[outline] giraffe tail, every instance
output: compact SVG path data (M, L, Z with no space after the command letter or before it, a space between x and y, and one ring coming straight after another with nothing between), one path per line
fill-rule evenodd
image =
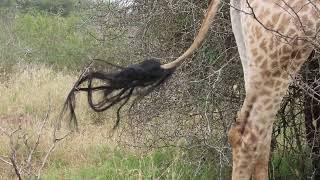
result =
M189 49L175 60L169 63L161 65L158 60L152 59L146 60L138 64L131 65L125 68L117 66L118 70L114 72L106 72L102 70L97 70L94 68L86 68L86 70L78 79L69 93L64 104L64 106L59 118L60 120L67 110L69 112L70 126L77 128L78 127L78 123L75 111L76 105L76 93L81 92L86 92L89 106L96 112L101 112L107 110L115 105L120 104L117 111L117 119L114 128L116 128L120 121L120 113L122 108L129 100L133 94L136 88L141 88L145 89L144 93L138 95L137 99L139 100L152 91L157 87L162 84L173 74L177 67L195 52L202 44L208 32L209 28L212 23L218 8L220 0L211 0L206 14L202 24L196 37ZM101 96L95 96L98 94L104 94ZM100 83L95 83L97 81Z

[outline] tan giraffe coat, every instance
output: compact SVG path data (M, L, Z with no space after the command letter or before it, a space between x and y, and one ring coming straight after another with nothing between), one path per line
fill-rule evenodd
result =
M244 0L231 0L231 16L233 29L236 39L240 56L243 66L246 91L246 99L238 115L237 123L231 129L229 133L229 140L233 149L233 179L248 179L253 175L254 179L268 179L268 165L272 128L276 113L280 107L280 103L288 88L290 82L310 54L313 49L309 42L305 41L305 37L313 37L319 29L320 23L320 0L311 1L305 0L252 0L248 1Z

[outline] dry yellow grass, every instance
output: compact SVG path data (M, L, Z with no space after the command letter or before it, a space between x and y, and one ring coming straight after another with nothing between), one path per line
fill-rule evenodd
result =
M1 91L0 100L0 127L8 132L12 132L20 124L24 132L30 137L29 140L32 144L36 141L37 133L46 114L49 113L48 123L43 132L38 149L39 155L35 156L36 161L41 160L52 143L52 134L54 127L54 123L57 119L61 110L66 96L77 77L73 75L56 71L44 65L35 65L19 64L14 67L12 72L4 74L3 72L2 77L8 77L0 81L0 87ZM95 125L93 119L112 119L104 112L104 116L93 113L86 104L86 97L80 95L77 99L77 107L76 112L79 118L80 124L80 128L79 132L72 134L66 139L59 143L53 154L51 155L51 159L62 159L71 166L76 166L88 160L86 158L89 149L100 144L103 145L107 144L110 148L114 147L114 140L109 137L112 123L106 123L103 125ZM6 158L10 151L9 139L4 133L0 131L0 156ZM7 178L12 177L12 172L5 163L0 162L0 175ZM65 125L60 134L65 133L68 129ZM26 149L21 149L21 151L26 151ZM39 161L35 164L39 165Z

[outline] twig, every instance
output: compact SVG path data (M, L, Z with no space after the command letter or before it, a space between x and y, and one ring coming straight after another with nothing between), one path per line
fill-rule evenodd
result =
M48 110L43 120L37 135L37 140L33 147L28 156L27 163L28 174L30 174L31 170L31 165L32 157L40 142L40 138L42 134L42 132L49 118L49 114L51 110L51 105L50 107L51 102L49 97L48 104Z
M23 180L22 179L19 169L18 171L18 167L16 163L16 152L14 149L10 158L10 160L15 171L15 173L17 176L19 180Z
M55 135L55 129L54 132L54 138L53 143L48 151L45 156L42 162L41 166L38 171L38 175L37 173L36 178L37 180L41 178L41 174L42 170L47 162L48 158L52 152L53 152L55 148L57 143L62 140L64 139L72 133L72 131L70 131L62 137L60 138L56 138Z
M287 39L292 39L294 38L285 35L276 30L273 29L265 26L258 18L255 13L253 8L250 4L248 0L246 0L246 2L248 6L251 11L251 14L254 19L265 29L272 32L277 34L281 37L287 38L286 39L287 42Z
M10 162L0 157L0 161L1 161L11 166L12 166L14 165Z
M20 121L18 128L14 130L10 133L8 137L10 138L11 153L10 158L9 158L14 169L15 173L17 176L19 180L23 179L21 178L21 174L16 161L16 144L13 143L13 135L16 133L21 130L21 123Z
M10 135L5 129L0 126L0 131L4 133L6 136L10 136Z

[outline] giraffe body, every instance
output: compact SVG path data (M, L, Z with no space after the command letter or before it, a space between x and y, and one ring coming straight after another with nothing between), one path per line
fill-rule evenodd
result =
M306 41L304 37L311 37L315 36L320 27L320 0L291 0L287 1L277 0L252 0L248 1L244 0L231 0L231 6L230 11L233 31L236 39L239 52L243 67L246 93L246 97L235 124L229 131L229 140L233 150L233 168L232 179L237 180L248 180L252 175L254 179L268 179L268 164L273 123L281 102L285 94L292 79L309 56L313 49L310 42Z
M252 177L258 180L264 180L268 179L268 163L269 159L272 128L276 113L292 79L297 73L312 51L313 49L310 39L317 37L319 38L320 30L320 0L230 0L231 20L234 33L243 67L245 84L246 96L242 107L238 114L236 122L231 128L229 132L229 141L232 147L233 159L233 165L232 180L248 180ZM206 35L218 9L220 0L210 0L209 7L199 31L192 44L183 54L173 61L162 65L155 63L156 70L162 72L156 76L162 79L147 76L150 69L138 65L139 71L146 70L143 79L137 72L128 80L126 73L128 68L116 73L117 77L111 80L118 80L104 87L105 92L109 93L111 89L121 90L123 93L108 99L108 95L97 104L89 103L94 110L100 112L109 108L113 105L122 102L121 97L128 98L123 100L127 102L136 86L131 85L138 83L139 87L147 87L154 83L152 87L159 86L166 78L201 46L205 39ZM65 108L70 110L71 118L76 124L74 110L74 106L75 92L81 90L88 89L88 99L91 98L90 92L95 88L101 88L104 86L94 87L91 86L91 80L95 78L109 82L110 78L108 73L106 77L104 72L91 72L84 76L81 75L68 96L65 104ZM88 81L88 88L79 88L80 84ZM128 94L122 94L128 91L128 85L130 90ZM119 111L124 104L121 103ZM118 84L121 84L120 89Z

